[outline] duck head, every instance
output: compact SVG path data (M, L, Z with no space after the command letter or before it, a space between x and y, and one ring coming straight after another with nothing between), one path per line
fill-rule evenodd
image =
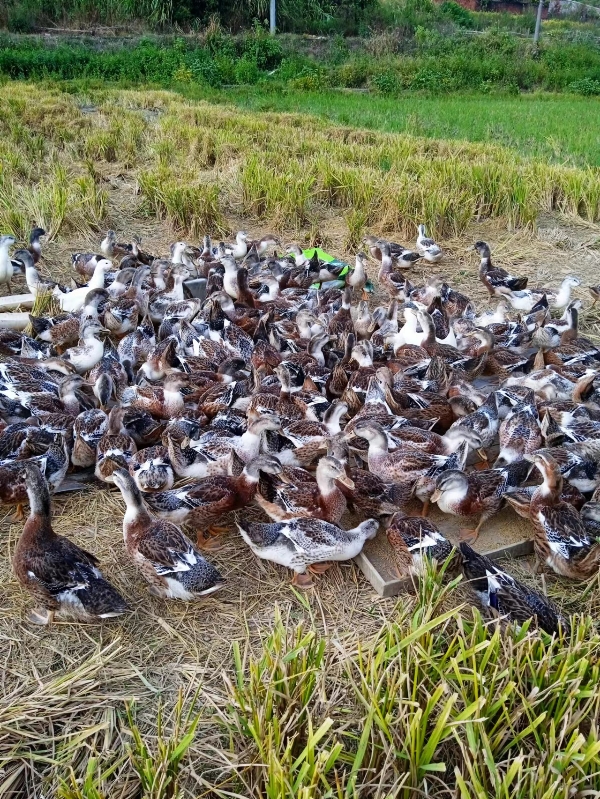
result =
M320 459L316 471L316 478L319 483L320 480L331 481L336 480L344 485L352 491L355 486L354 482L346 473L345 463L331 456L325 456Z
M436 481L436 488L431 498L431 502L438 502L442 497L446 503L458 502L462 500L468 492L469 488L469 483L467 475L459 470L449 470L439 475Z
M491 254L490 247L486 242L482 241L476 241L473 246L473 249L479 254L481 258L489 258Z

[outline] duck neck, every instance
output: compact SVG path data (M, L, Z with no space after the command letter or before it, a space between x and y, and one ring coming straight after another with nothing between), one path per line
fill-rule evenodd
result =
M183 253L185 249L185 245L179 244L174 247L172 262L175 264L183 264Z
M87 319L89 318L98 319L98 302L94 300L88 304L83 307L82 314L82 319Z
M423 312L418 315L418 320L423 330L424 338L423 345L430 345L436 342L435 327L432 319L429 313Z
M99 289L104 288L105 269L103 265L98 265L95 269L92 277L88 284L88 289Z
M558 466L552 467L546 464L543 473L543 484L536 490L547 500L553 500L557 503L560 499L560 495L562 490L563 479Z
M386 401L384 388L380 384L376 376L372 376L369 381L365 397L365 404L375 404L382 405L389 411Z
M248 284L248 275L247 271L244 267L243 269L238 270L237 276L238 292L238 298L240 302L251 308L255 307L254 297L250 291Z
M36 268L32 265L26 265L25 270L26 281L27 285L31 292L31 293L35 293L37 291L39 282L39 275Z
M37 469L35 473L28 471L27 476L28 483L27 491L30 507L30 518L34 517L45 520L48 527L50 527L51 509L51 502L48 487L45 479Z
M334 436L341 432L340 420L346 411L346 407L339 403L335 405L333 403L323 416L323 423L327 429L330 435Z
M356 259L354 273L354 279L357 281L363 281L366 276L364 264L362 258L357 257Z
M323 337L319 337L312 340L308 351L311 356L316 360L319 366L325 366L325 359L322 350L326 343L327 339Z
M555 306L562 307L570 302L572 286L568 278L561 283L560 288L557 293L555 300Z
M483 270L484 273L492 269L492 265L491 256L489 250L483 254L481 254L480 267L480 274Z
M76 416L78 415L80 408L79 401L75 393L73 388L68 388L64 394L61 391L61 400L66 411L70 414Z
M386 435L382 432L377 432L368 442L368 446L369 456L377 454L388 454L388 441Z
M379 272L380 276L383 275L388 274L392 271L393 263L392 259L391 254L389 250L386 252L382 251L382 255L381 266Z
M278 376L281 384L280 395L281 398L289 398L291 394L291 380L289 372L282 372L278 374Z
M151 518L143 503L141 493L131 478L122 492L123 499L126 505L126 509L123 520L124 529L129 524L136 522L150 522Z
M123 413L121 409L115 408L110 413L108 421L107 434L113 436L122 434L124 432L123 421Z
M476 350L476 356L480 356L484 353L491 351L493 344L493 340L491 335L486 331L480 330L475 334L475 338L479 341L479 345Z
M316 481L320 494L326 496L336 492L338 490L333 479L326 471L326 467L321 460L316 468Z
M245 504L253 498L257 489L260 477L260 470L251 462L244 467L242 472L236 480L236 492L240 501Z
M577 339L578 335L578 312L576 308L571 308L568 315L569 325L567 329L561 334L561 344L567 344Z
M251 424L245 432L240 436L236 451L244 462L247 463L257 457L259 454L264 431L257 425Z
M293 249L292 253L294 257L297 267L304 267L309 260L298 246L297 251Z
M274 301L279 295L280 291L280 286L277 280L271 280L264 284L268 289L268 294L261 294L261 301L266 302ZM301 335L302 338L310 338L310 328L308 328L308 335Z
M361 349L357 352L355 351L352 356L352 359L358 364L359 368L373 368L373 361L371 355Z
M415 312L408 308L404 315L404 323L400 331L406 334L414 334L417 332L418 322L417 316Z
M183 290L184 275L176 274L173 279L174 284L172 290L169 294L177 301L183 301L184 297Z

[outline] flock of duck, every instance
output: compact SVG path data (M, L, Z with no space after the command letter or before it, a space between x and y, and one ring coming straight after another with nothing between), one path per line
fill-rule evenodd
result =
M334 562L353 558L383 526L400 575L421 575L427 558L454 558L486 609L520 623L531 617L550 634L569 624L546 597L521 582L470 547L482 527L506 502L532 523L536 563L566 577L585 580L595 574L600 564L600 396L594 381L600 368L600 349L578 333L579 302L570 296L579 279L568 276L557 290L527 287L527 281L493 265L488 244L478 241L479 277L497 306L478 315L472 300L435 276L415 286L407 273L419 260L436 264L444 254L421 225L415 250L369 235L352 266L294 245L278 256L279 242L273 235L254 242L241 231L233 244L172 245L169 259L143 252L139 238L122 245L110 230L97 253L75 253L72 260L77 279L67 288L39 276L43 229L33 229L28 247L13 251L14 237L0 236L0 281L9 286L14 274L23 273L31 293L52 292L62 311L55 317L30 316L29 333L0 328L0 502L17 505L17 518L28 500L29 514L14 553L14 573L38 603L29 620L46 625L56 616L85 621L116 616L128 610L127 602L100 573L98 559L52 529L51 497L70 471L117 486L125 504L123 529L126 553L159 597L188 601L220 589L225 579L205 556L227 532L217 524L223 514L257 503L271 521L253 523L238 513L236 530L255 555L294 570L294 584L307 587ZM478 518L455 548L426 514L432 502L446 514ZM379 287L390 299L375 308L367 272L375 264ZM206 298L189 296L189 278L206 278ZM345 512L359 515L353 528L340 527Z

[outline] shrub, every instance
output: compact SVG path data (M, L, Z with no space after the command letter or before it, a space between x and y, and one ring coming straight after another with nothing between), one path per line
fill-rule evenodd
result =
M253 59L247 55L240 58L235 66L235 83L240 84L253 84L257 83L261 76L261 72Z
M283 59L277 72L277 76L280 80L287 81L297 78L309 73L314 68L314 62L305 56L294 54Z
M258 68L262 70L271 70L279 66L283 58L283 50L279 39L272 36L263 28L257 23L251 33L244 38L242 44L242 53L248 59L254 61Z
M327 88L331 85L331 78L328 71L313 64L313 66L306 70L298 77L291 81L293 87L300 90L309 91L318 91Z
M586 96L600 95L600 80L596 80L589 78L583 78L569 84L569 88L572 92Z
M34 30L36 21L31 8L24 4L18 4L9 8L7 14L7 29L12 32L17 33L29 33Z
M370 85L381 94L393 95L397 93L400 87L397 75L391 71L386 71L372 76L370 80Z
M440 7L440 11L457 25L464 28L471 29L475 28L475 18L473 14L454 0L444 0Z
M339 86L349 88L359 88L364 87L367 83L369 78L373 72L373 60L363 57L359 57L351 60L337 67L334 72L334 83Z

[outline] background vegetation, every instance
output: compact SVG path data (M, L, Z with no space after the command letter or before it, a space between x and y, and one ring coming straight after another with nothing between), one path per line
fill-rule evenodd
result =
M16 38L8 34L0 38L0 73L16 79L38 79L48 77L64 80L85 77L111 81L150 82L166 87L183 82L219 88L239 84L283 85L300 90L321 90L329 88L370 89L379 94L397 96L407 91L442 93L468 90L486 93L496 90L512 93L537 89L592 95L600 93L600 45L557 40L541 48L533 48L530 41L493 29L476 36L457 33L452 38L429 31L418 31L412 46L400 51L400 43L392 36L382 35L367 39L361 48L351 51L343 39L335 39L320 59L298 51L295 40L272 39L260 26L239 37L227 36L218 25L211 25L201 38L179 38L162 41L146 37L136 42L123 41L98 48L95 41L45 41L36 37Z

